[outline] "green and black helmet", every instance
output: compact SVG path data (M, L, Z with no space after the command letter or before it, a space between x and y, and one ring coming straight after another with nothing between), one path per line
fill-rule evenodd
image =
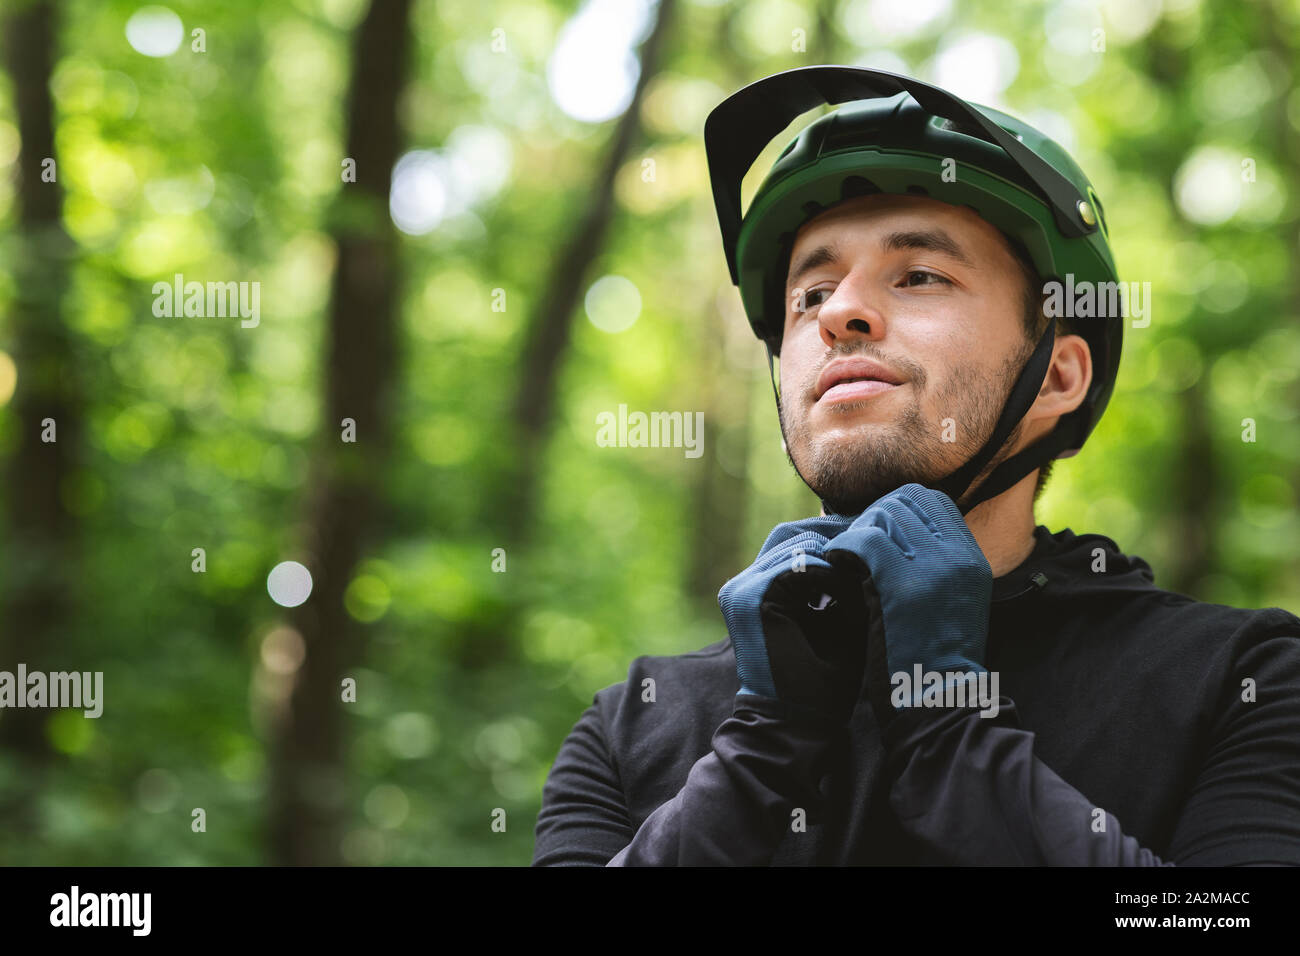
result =
M1024 248L1044 281L1104 284L1118 282L1103 207L1087 177L1061 146L1035 128L1000 111L971 104L939 88L908 77L882 71L840 66L811 66L771 75L739 90L711 111L704 128L712 189L728 265L753 330L772 356L779 355L785 314L785 281L794 238L800 227L823 210L851 196L877 192L922 195L970 208ZM999 465L962 506L963 512L1007 489L1045 462L1077 453L1103 413L1114 386L1121 352L1122 316L1075 320L1091 351L1094 369L1091 386L1079 409L1062 419L1050 435ZM959 499L1031 406L1047 372L1055 334L1053 318L1027 363L987 444L970 462L935 486ZM845 104L807 125L782 152L741 218L741 180L763 150L794 118L822 104Z

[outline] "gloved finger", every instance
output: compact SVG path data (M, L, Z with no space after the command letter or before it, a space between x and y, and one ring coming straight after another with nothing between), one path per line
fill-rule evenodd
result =
M854 528L829 541L822 555L833 565L854 564L860 566L865 563L865 572L884 563L898 560L910 554L886 528L876 524L855 524Z
M808 532L804 532L788 540L757 559L749 571L766 574L778 569L802 571L818 564L826 567L826 562L821 558L828 541L823 536Z
M900 514L906 512L910 517L899 520L907 530L920 534L919 528L924 527L930 532L928 538L913 537L918 555L936 557L950 567L957 564L983 570L991 574L987 561L978 543L958 512L957 518L959 525L947 523L945 531L938 521L944 520L942 501L952 501L937 491L934 497L926 500L927 507L902 494L893 502Z
M963 523L960 527L949 524L946 529L940 524L931 508L938 512L942 507L933 500L929 500L929 507L918 503L901 489L882 507L889 512L907 537L912 549L918 557L934 557L952 550L954 546L962 549L978 547L973 537Z
M944 540L944 533L934 519L918 504L909 498L900 496L891 503L900 517L900 521L914 537L910 540L922 547L926 540L919 535L927 535L936 540ZM952 537L951 530L948 537Z
M806 530L825 536L828 540L848 529L853 523L853 518L835 514L830 515L820 515L800 522L801 526Z
M759 550L756 559L762 557L785 542L801 533L804 529L800 528L800 522L785 522L774 527Z
M919 548L924 551L933 538L933 534L920 517L902 501L892 495L878 501L869 509L871 514L871 525L883 529L897 545L900 552L907 558L914 558Z
M928 524L932 526L941 537L958 541L973 540L969 527L957 506L949 496L942 492L916 484L910 484L899 489L898 498L919 514L924 515Z
M783 523L776 526L770 533L759 552L759 557L787 542L792 538L805 533L815 534L827 540L842 532L851 524L851 520L840 516L826 516L822 515Z

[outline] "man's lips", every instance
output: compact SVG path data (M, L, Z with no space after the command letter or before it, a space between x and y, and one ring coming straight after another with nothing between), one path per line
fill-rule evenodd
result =
M858 401L886 392L904 383L901 378L883 365L865 358L835 359L826 365L818 379L816 387L815 401L829 403Z
M893 389L899 386L876 380L866 380L864 381L846 382L833 386L818 400L820 404L828 404L843 402L859 401Z

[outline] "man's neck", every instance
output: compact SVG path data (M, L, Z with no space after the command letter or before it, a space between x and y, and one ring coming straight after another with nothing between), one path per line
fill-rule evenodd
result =
M987 501L980 503L966 515L967 524L989 563L995 579L1019 567L1033 551L1035 544L1034 536L1035 520L1033 509L1033 496L1037 475L1036 470L1008 490Z

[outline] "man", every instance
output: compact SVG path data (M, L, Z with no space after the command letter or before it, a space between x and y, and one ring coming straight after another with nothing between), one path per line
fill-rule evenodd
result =
M1028 125L904 76L838 67L811 67L772 76L736 93L713 112L705 130L725 252L756 333L781 360L778 411L791 463L823 502L823 515L777 526L750 567L729 580L718 595L729 636L695 654L634 660L626 682L600 691L564 743L548 779L536 831L535 865L818 864L1227 865L1300 863L1300 619L1281 609L1245 610L1206 604L1155 587L1149 566L1105 538L1036 526L1032 502L1052 459L1077 452L1107 405L1117 371L1123 319L1113 304L1059 321L1045 276L1085 289L1115 281L1104 214L1090 184L1061 148ZM851 103L807 127L776 163L741 221L738 182L769 138L814 104Z

